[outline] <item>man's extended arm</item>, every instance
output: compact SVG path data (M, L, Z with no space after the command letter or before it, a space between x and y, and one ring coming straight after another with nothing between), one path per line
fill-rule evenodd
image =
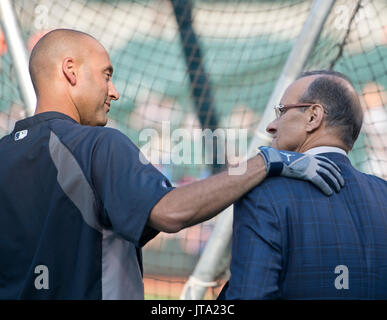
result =
M290 175L294 178L310 181L320 188L333 192L327 182L341 178L340 173L328 163L322 164L332 172L319 177L319 170L324 170L316 156L297 154L282 157L280 152L272 148L261 150L265 159L260 155L254 157L247 162L246 166L237 166L246 170L242 175L232 175L225 172L185 186L173 188L167 179L154 167L150 164L144 164L139 150L128 138L117 130L108 128L100 137L92 155L91 180L95 192L97 204L101 210L100 214L101 224L112 229L126 239L140 246L155 235L154 231L176 232L184 228L211 218L228 206L245 193L257 185L268 175ZM144 228L146 224L154 228Z
M333 193L332 189L339 190L344 183L337 166L328 159L322 157L318 157L291 152L284 152L268 147L262 147L260 155L248 160L246 172L242 175L230 175L225 172L191 184L174 189L167 194L155 205L150 214L148 225L157 230L168 232L176 232L186 227L208 220L235 201L248 191L260 183L267 176L280 175L310 181L321 189L324 193L329 194Z
M183 228L202 222L211 218L230 205L244 194L266 178L266 168L264 160L261 156L256 156L247 161L247 168L245 174L241 175L229 175L227 171L223 172L200 181L176 188L165 195L155 206L152 210L149 219L148 224L152 227L158 230L168 232L176 232Z

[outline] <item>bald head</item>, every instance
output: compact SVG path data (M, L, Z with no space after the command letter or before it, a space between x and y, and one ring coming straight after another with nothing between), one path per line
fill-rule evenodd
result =
M113 67L108 54L104 47L93 37L80 31L65 29L57 29L48 33L39 40L31 52L29 67L31 77L37 96L37 113L49 111L57 111L68 115L81 124L90 125L105 125L107 121L107 114L110 109L110 100L117 100L119 96L111 80Z
M36 91L39 91L43 79L44 80L50 82L58 75L58 70L57 70L64 58L68 57L72 57L80 63L82 63L91 49L99 46L103 48L93 37L85 33L79 31L67 29L56 29L43 36L37 43L32 50L29 62L29 69L32 81Z

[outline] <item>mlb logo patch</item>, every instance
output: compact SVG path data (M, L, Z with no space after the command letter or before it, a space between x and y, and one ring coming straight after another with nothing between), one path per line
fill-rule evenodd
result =
M15 133L15 135L14 140L17 141L23 139L27 136L28 132L28 130L21 130L23 131L19 131Z

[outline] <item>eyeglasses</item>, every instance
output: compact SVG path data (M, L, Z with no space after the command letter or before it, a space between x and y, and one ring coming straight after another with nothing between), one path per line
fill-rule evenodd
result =
M281 104L274 106L276 117L277 119L280 118L283 113L287 110L291 108L308 107L309 107L316 104L314 103L309 103L305 104L289 104L287 105ZM325 109L324 107L324 112L326 113Z

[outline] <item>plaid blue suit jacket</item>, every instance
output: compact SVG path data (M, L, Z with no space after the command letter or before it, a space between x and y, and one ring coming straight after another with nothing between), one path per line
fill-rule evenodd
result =
M387 299L387 182L377 177L362 173L353 168L348 158L338 153L320 154L333 160L341 169L345 182L345 187L338 193L326 198L312 183L281 177L269 178L237 202L234 207L234 217L231 266L231 278L223 289L218 299Z

